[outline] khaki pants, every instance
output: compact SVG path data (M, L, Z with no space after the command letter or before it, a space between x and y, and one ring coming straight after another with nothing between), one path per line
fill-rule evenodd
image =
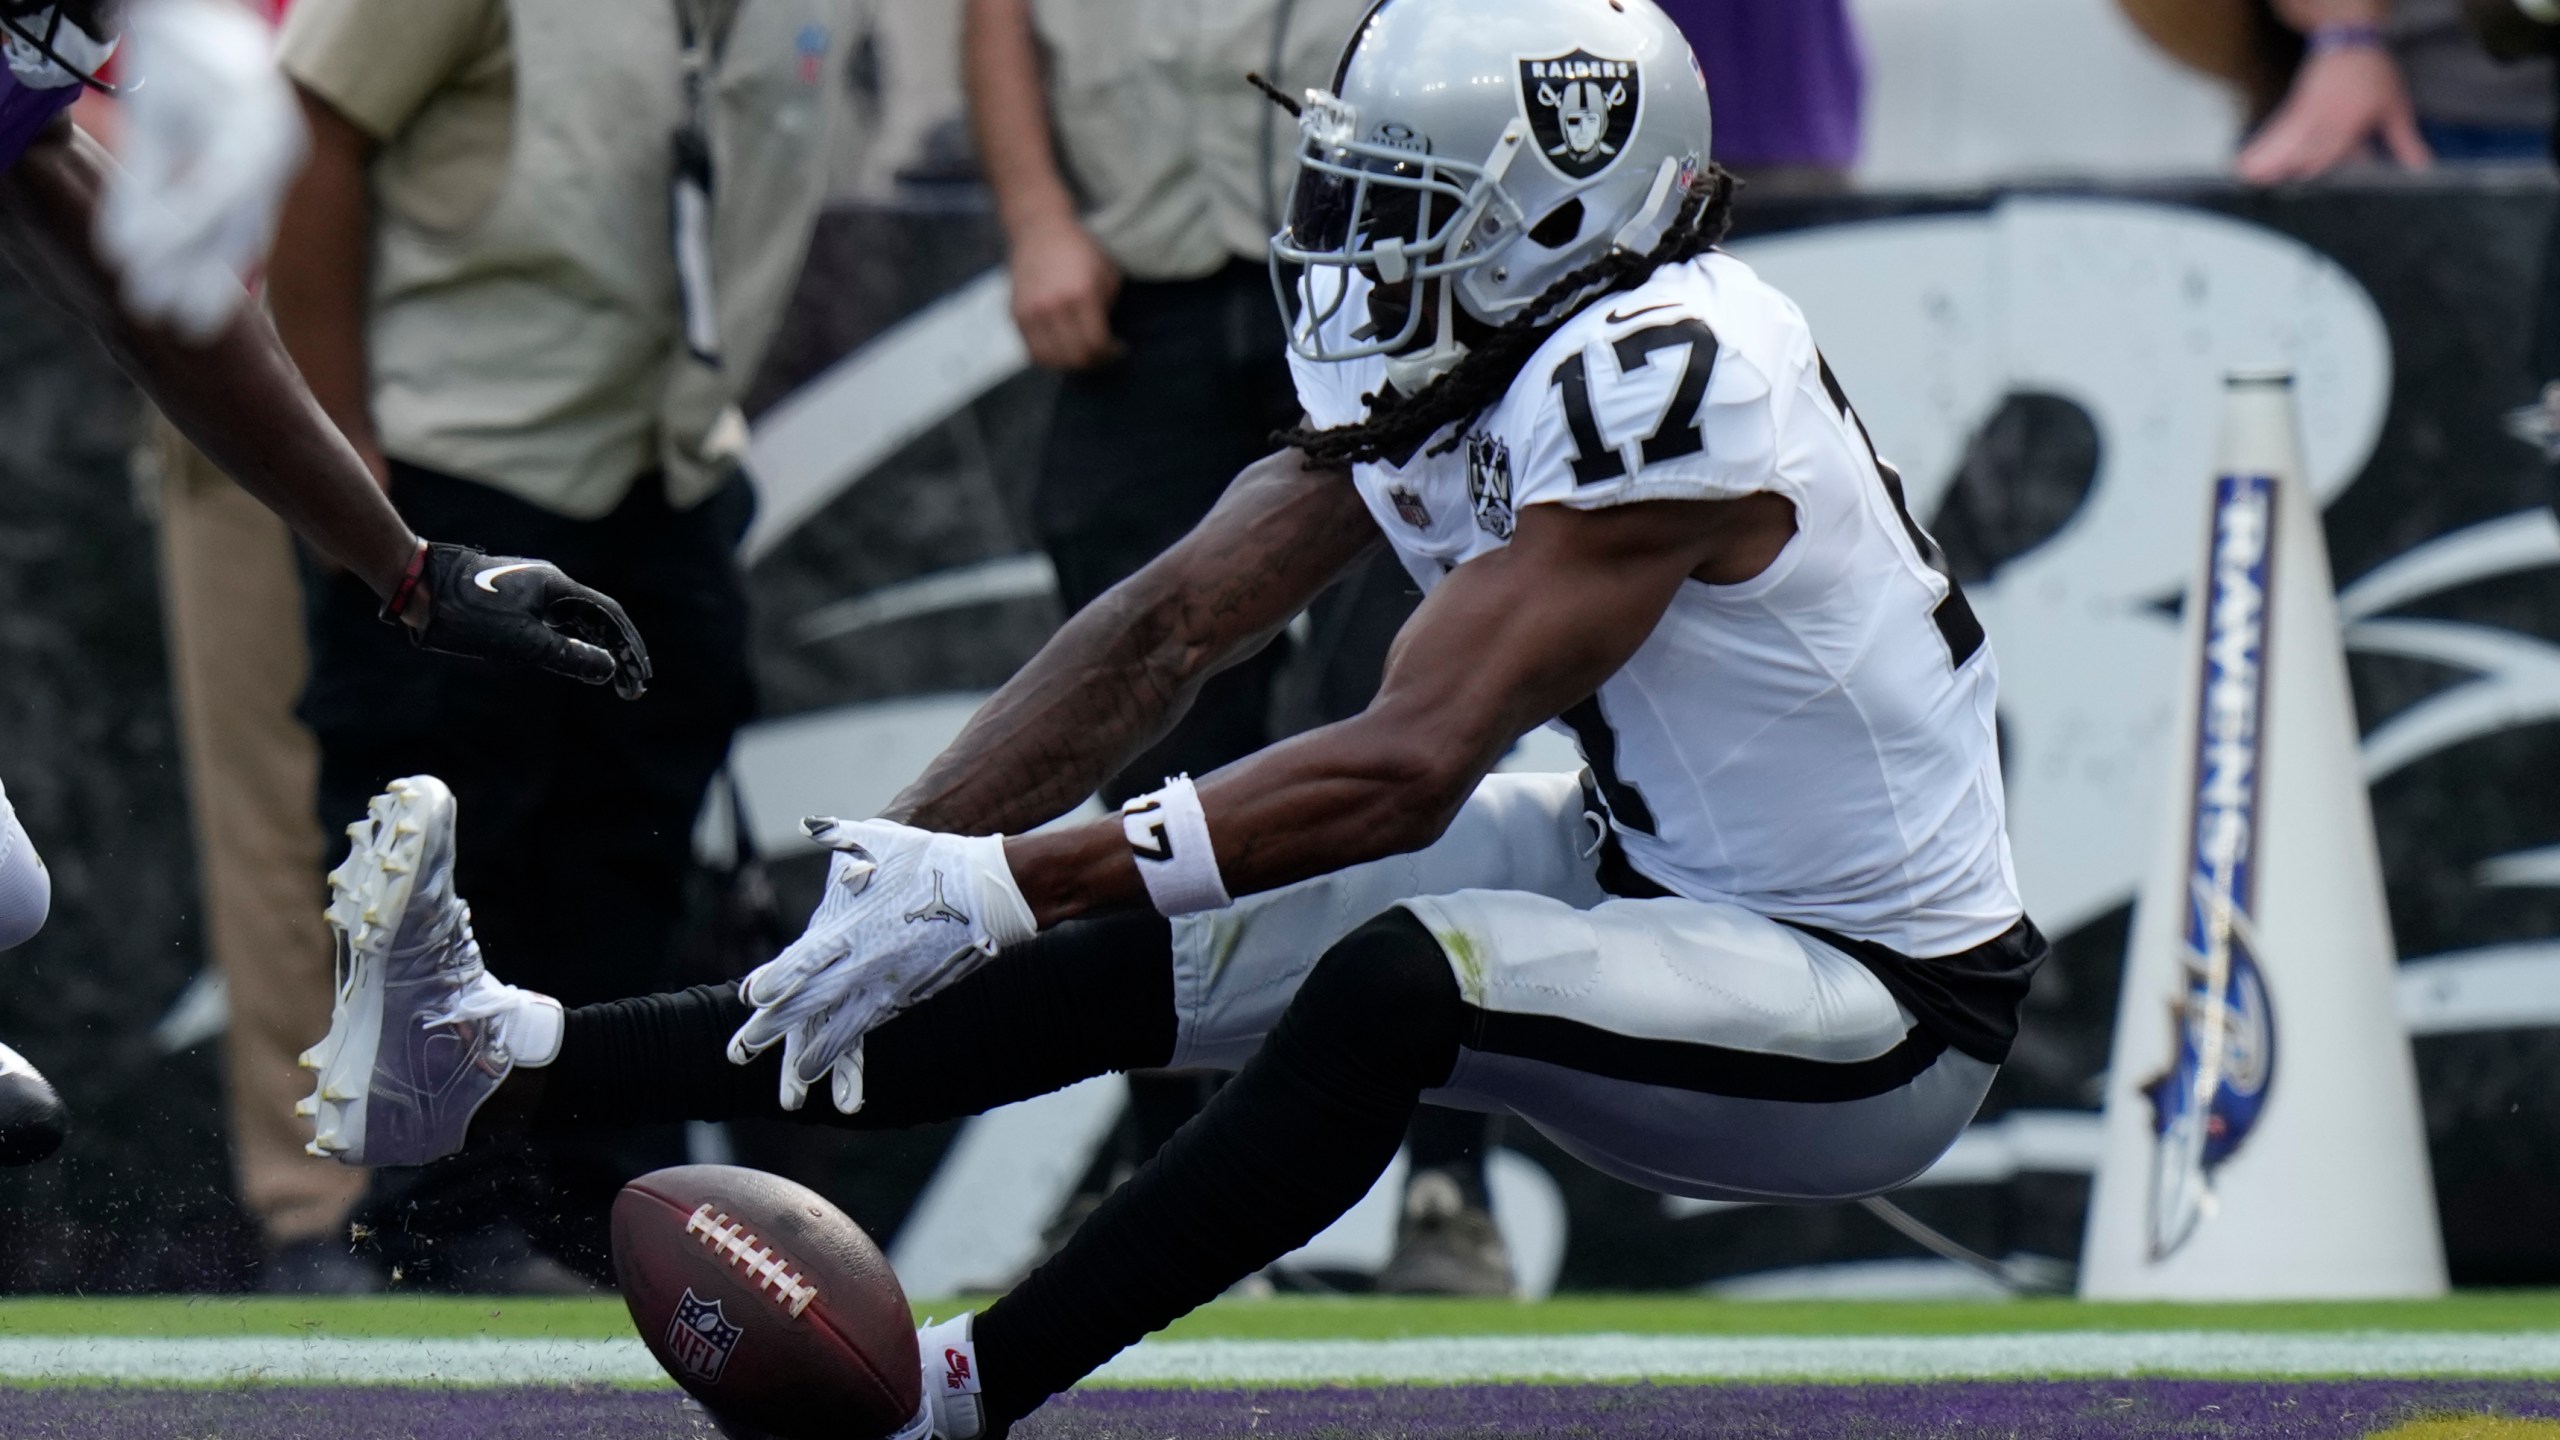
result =
M332 943L322 917L325 840L315 817L317 746L293 713L307 670L300 585L288 532L281 522L162 425L156 438L164 462L162 564L174 677L210 948L230 997L225 1066L233 1157L241 1196L273 1248L337 1234L366 1185L365 1173L305 1154L308 1126L291 1109L311 1086L296 1057L328 1030L333 979Z

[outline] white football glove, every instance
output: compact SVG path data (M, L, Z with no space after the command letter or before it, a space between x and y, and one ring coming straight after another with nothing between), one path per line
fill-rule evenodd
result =
M131 13L126 37L128 73L136 78L123 103L122 172L111 182L98 222L98 243L119 268L127 311L139 320L166 323L192 341L208 341L228 325L245 300L244 279L265 262L284 194L308 151L306 130L290 85L277 72L267 25L232 0L143 0Z
M803 823L813 840L836 850L824 895L804 935L742 982L741 996L757 1010L729 1041L731 1062L743 1065L779 1043L785 1048L780 1100L785 1109L798 1110L810 1085L832 1073L832 1099L841 1113L855 1113L863 1103L860 1045L868 1030L970 973L1001 949L1037 934L1036 920L1009 871L1001 838L941 835L888 821L810 820Z

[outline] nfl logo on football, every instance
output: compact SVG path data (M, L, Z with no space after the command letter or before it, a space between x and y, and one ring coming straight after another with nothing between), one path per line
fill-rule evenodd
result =
M688 1288L680 1298L666 1335L666 1348L671 1359L687 1374L705 1384L717 1384L743 1333L743 1327L727 1320L720 1301L703 1302Z

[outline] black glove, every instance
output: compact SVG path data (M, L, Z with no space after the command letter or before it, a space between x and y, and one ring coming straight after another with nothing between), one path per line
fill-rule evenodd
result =
M645 644L617 601L568 577L551 562L486 554L454 544L425 545L414 585L406 581L381 617L398 624L415 591L425 595L427 625L409 630L413 643L424 649L463 656L532 665L591 684L612 683L625 700L642 696L652 675Z

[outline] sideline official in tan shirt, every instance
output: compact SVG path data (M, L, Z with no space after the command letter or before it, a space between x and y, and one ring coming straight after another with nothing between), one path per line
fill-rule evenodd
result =
M1260 72L1291 94L1328 83L1345 39L1367 8L1366 0L969 0L967 49L973 119L1010 248L1016 316L1036 363L1059 370L1081 369L1106 357L1112 348L1107 312L1123 280L1172 281L1206 278L1237 260L1259 266L1285 200L1296 146L1295 123L1243 79Z
M297 0L283 35L281 64L301 90L314 156L286 206L270 286L279 328L320 398L406 512L503 552L543 555L611 585L649 637L659 683L639 705L413 656L334 580L316 576L304 718L321 744L320 819L334 835L393 777L434 772L458 796L462 885L482 939L542 969L523 978L573 1005L659 990L671 984L694 816L751 702L745 593L732 552L753 505L735 462L746 432L735 407L780 325L825 191L829 144L844 124L853 0ZM378 1174L367 1208L383 1261L428 1287L541 1288L567 1267L609 1284L603 1216L622 1179L682 1157L671 1133L474 1152L415 1172Z

